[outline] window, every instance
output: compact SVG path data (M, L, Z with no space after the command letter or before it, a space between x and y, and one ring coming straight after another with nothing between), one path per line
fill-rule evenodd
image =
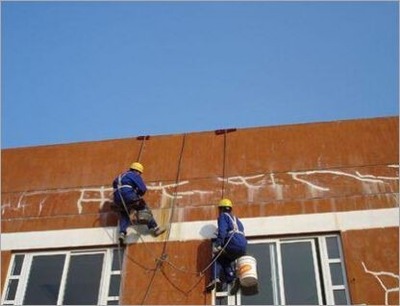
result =
M228 294L230 288L226 288L221 292L216 292L214 301L216 305L222 304L239 305L318 305L326 304L333 305L344 305L350 303L346 282L340 239L339 235L326 235L298 238L287 238L249 241L248 248L248 254L256 258L257 264L258 284L257 288L242 288L234 297Z
M13 254L6 284L2 299L2 305L96 305L100 304L115 305L119 304L119 290L121 277L122 249L101 249L99 250L82 250Z

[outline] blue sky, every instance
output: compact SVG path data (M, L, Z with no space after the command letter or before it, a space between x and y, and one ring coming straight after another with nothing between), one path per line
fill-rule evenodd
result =
M363 1L253 2L166 2L28 2L1 2L1 51L2 55L1 96L1 148L20 147L154 135L177 134L228 128L242 128L399 115L399 109L399 5L398 1L380 2Z

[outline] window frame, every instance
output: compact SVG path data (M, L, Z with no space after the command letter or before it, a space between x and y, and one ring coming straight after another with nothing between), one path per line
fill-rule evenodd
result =
M70 267L70 261L72 256L80 256L96 254L104 254L100 275L99 290L97 304L105 305L112 301L119 301L120 297L118 296L109 296L109 290L112 275L122 275L121 271L122 267L122 260L118 257L119 266L117 270L112 271L113 256L119 256L123 251L117 247L111 246L112 247L95 248L55 250L50 250L26 252L16 252L12 254L9 266L1 300L3 305L23 305L31 271L33 259L40 256L44 256L65 255L65 259L62 271L59 292L58 290L57 305L63 305L63 301L65 294L68 271ZM13 300L7 299L8 295L10 282L15 279L19 280L18 281L16 292ZM23 255L22 267L19 275L12 275L16 262L15 258L20 255Z
M318 304L335 305L334 296L334 292L338 290L344 290L347 304L351 304L349 289L347 281L345 263L341 240L340 233L323 233L321 234L299 235L271 238L257 238L248 240L248 244L265 244L269 249L270 254L271 274L274 276L272 280L274 305L286 305L281 246L289 243L310 242L313 260L313 265L318 297ZM226 297L229 305L242 305L241 289L234 295L229 295L228 292L214 292L212 302L215 306L217 298ZM340 263L341 267L342 279L343 284L337 285L333 285L332 280L332 274L329 265L333 263ZM329 258L327 242L326 238L332 238L336 238L338 250L338 258Z

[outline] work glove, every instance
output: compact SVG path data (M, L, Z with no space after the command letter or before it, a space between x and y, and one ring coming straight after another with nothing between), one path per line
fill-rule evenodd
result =
M222 247L220 246L213 246L213 251L212 249L213 254L215 254L219 253L222 249Z

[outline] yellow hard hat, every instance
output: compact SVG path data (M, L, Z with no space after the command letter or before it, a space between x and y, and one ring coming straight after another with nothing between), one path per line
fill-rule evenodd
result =
M218 207L228 207L232 208L233 205L231 200L226 198L222 199L221 199L218 205Z
M137 162L133 162L130 167L130 169L136 170L140 172L141 173L143 173L144 167L141 163Z

